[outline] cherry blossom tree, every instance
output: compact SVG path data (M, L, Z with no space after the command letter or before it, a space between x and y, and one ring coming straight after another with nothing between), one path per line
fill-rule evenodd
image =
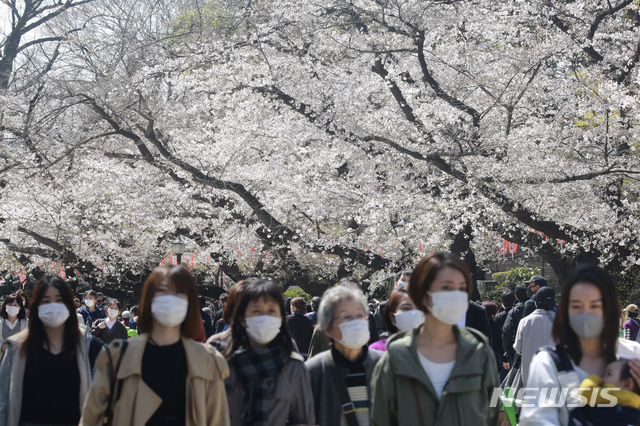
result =
M546 259L561 280L581 261L598 261L615 274L623 289L637 274L640 263L638 238L637 63L640 53L637 6L633 1L603 2L495 1L335 0L319 3L288 1L98 2L70 11L49 30L64 35L50 70L41 80L40 101L31 111L24 97L6 92L4 165L15 164L2 190L5 250L30 256L25 262L62 257L85 275L143 272L168 254L169 241L181 234L198 262L234 279L255 274L274 276L285 286L296 285L316 295L340 276L354 272L379 286L393 271L412 264L427 251L454 249L474 267L477 260L497 257L496 237L510 240ZM29 129L30 143L17 129Z

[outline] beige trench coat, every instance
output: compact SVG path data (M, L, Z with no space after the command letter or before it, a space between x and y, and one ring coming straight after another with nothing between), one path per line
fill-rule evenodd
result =
M227 363L223 356L212 347L189 339L182 339L186 355L188 370L186 386L186 426L222 425L229 426L230 422L224 380L229 374ZM116 378L123 381L121 395L114 406L113 425L144 426L163 401L141 380L142 357L150 335L146 333L130 340ZM110 368L106 350L97 359L94 380L84 404L80 426L102 426L110 391ZM115 365L120 356L121 342L114 342L109 346Z

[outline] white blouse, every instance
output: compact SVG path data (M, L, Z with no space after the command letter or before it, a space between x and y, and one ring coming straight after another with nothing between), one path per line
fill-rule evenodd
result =
M442 363L433 362L426 358L418 351L417 351L420 362L431 382L436 392L438 399L441 399L444 387L446 384L450 376L455 364L455 360L450 362Z

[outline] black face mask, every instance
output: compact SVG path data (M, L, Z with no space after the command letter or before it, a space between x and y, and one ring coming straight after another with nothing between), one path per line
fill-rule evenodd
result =
M532 297L534 293L532 289L533 286L529 286L528 288L527 286L526 293L528 298L530 298Z

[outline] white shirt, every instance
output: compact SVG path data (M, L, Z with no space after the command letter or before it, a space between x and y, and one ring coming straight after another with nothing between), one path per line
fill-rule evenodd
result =
M527 388L546 389L544 401L548 401L552 404L555 399L556 403L559 398L548 398L555 393L559 395L561 386L554 362L548 352L542 351L535 355L530 366L527 384ZM534 407L521 407L519 426L545 426L552 425L557 426L568 424L568 412L567 403L575 402L568 396L564 405L560 407L540 406L538 398L529 397L526 402L531 403ZM640 358L640 343L619 338L616 351L619 358ZM573 371L569 373L565 372L561 373L563 381L569 390L580 386L581 382L590 374L576 366L572 360ZM528 396L534 394L527 391ZM558 391L550 391L555 388Z
M108 328L109 329L110 329L114 326L117 319L117 317L112 320L109 318L106 319L105 323Z
M436 392L438 399L440 399L442 395L444 387L448 380L455 364L455 360L450 362L440 363L433 362L426 358L418 351L417 351L420 362L431 382Z

